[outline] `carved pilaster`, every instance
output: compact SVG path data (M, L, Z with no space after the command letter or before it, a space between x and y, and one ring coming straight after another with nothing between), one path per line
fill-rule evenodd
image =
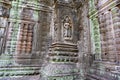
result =
M79 71L77 67L78 57L78 53L77 44L78 36L76 35L78 27L77 21L78 23L78 21L76 9L72 4L72 0L67 0L69 1L63 0L64 1L58 0L56 0L55 4L54 5L53 16L54 14L53 22L54 26L52 26L53 35L53 39L55 39L51 45L49 49L48 56L47 56L49 60L48 61L49 63L42 67L42 71L41 69L42 75L42 79L44 80L48 79L49 80L53 79L54 80L60 79L67 80L79 80ZM70 74L73 73L75 74Z
M8 0L7 2L3 0L1 0L0 3L0 20L1 18L0 25L0 33L1 31L0 39L0 54L4 53L6 45L6 38L8 30L8 19L11 6L10 1Z

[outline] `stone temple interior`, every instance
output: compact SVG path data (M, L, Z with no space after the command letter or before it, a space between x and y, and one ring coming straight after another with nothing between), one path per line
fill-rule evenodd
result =
M120 0L0 0L0 80L120 80Z

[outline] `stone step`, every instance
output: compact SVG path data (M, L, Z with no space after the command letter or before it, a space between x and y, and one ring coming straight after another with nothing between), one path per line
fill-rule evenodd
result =
M15 69L36 69L40 67L41 66L35 65L23 65L15 64L13 65L12 65L8 67L9 66L0 67L0 71L2 69L10 69L8 68Z
M40 75L36 74L38 75L34 74L36 75L31 75L19 76L14 76L10 77L12 76L8 77L10 76L6 77L0 77L0 80L40 80Z
M88 79L93 80L114 80L116 79L104 77L99 75L91 74L87 74L88 78Z
M15 67L16 66L9 68L0 68L0 77L5 76L17 76L28 75L39 74L39 71L40 67L28 67L30 66L23 67L19 67L21 66Z

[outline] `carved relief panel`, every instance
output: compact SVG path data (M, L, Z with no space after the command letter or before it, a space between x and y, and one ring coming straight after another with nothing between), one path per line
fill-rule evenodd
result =
M10 9L9 11L10 7L10 4L8 4L0 3L0 16L3 17L9 17L9 15Z
M73 3L72 5L71 0L69 1L64 1L66 2L60 1L56 1L54 8L53 17L54 15L54 23L53 21L54 25L54 33L53 31L54 35L54 39L56 36L57 38L56 37L57 41L61 41L67 43L75 43L76 45L78 38L78 33L79 35L78 30L78 24L79 26L78 22L77 11L75 7L73 7ZM66 4L63 4L64 3Z
M57 41L57 37L58 31L58 24L56 20L54 23L54 38L55 40L53 41Z
M62 32L63 30L62 34L63 32L63 36L64 40L71 40L72 39L73 27L72 22L69 16L65 16L63 22Z
M25 20L31 20L33 17L33 10L31 10L27 8L23 8L21 15L21 18Z

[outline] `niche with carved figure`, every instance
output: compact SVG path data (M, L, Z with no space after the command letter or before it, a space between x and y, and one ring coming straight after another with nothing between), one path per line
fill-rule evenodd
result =
M66 40L71 40L73 35L72 32L73 34L73 26L71 18L69 16L65 16L63 22L63 31L62 29L63 33L63 38Z

